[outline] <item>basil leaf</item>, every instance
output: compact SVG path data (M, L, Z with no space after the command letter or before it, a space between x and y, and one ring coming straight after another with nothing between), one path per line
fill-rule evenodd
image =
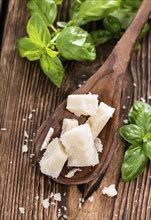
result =
M125 154L124 159L121 170L122 174L122 180L125 182L129 180L133 180L134 179L142 173L145 168L147 164L148 160L147 156L146 156L144 151L141 146L133 146L133 145L129 147Z
M144 102L136 101L130 110L130 111L128 115L130 123L136 124L137 125L143 128L144 128L145 133L151 132L151 106L149 104L145 103Z
M121 2L122 6L122 7L126 8L130 8L131 10L134 9L138 9L138 8L140 5L142 1L143 0L134 0L136 1L128 0L124 0Z
M116 34L121 32L121 24L119 20L115 17L110 15L109 15L105 17L103 21L104 26L106 30L107 30L114 34L116 33Z
M57 14L57 8L56 3L52 0L30 0L27 5L28 9L30 10L30 14L32 15L36 12L38 13L43 20L47 26L48 26L54 22L56 18Z
M42 52L42 48L34 43L31 39L24 37L26 38L22 38L17 41L17 48L21 57L25 57L29 60L32 61L40 59L41 54Z
M138 126L133 124L128 124L130 125L126 125L120 128L119 131L121 136L127 141L132 144L139 144L143 143L143 138L145 134L143 128L142 128Z
M58 57L53 58L48 55L49 54L43 53L40 59L40 65L41 67L44 72L53 83L58 87L62 86L61 85L64 74L64 70L61 62Z
M70 16L70 20L71 20L78 15L81 5L84 1L87 1L85 0L77 0L73 1L73 2L70 8L69 14Z
M34 13L28 22L27 27L27 32L31 40L35 42L35 44L40 45L38 46L45 47L47 45L50 40L51 36L50 38L50 33L46 25L40 16L36 13L35 14Z
M151 160L151 141L149 141L143 144L143 148L147 157Z
M59 52L52 50L46 47L45 49L47 54L51 57L54 58L58 55Z
M64 0L54 0L57 5L61 4L63 1Z
M96 53L94 44L91 37L88 32L84 30L79 27L75 26L71 26L63 29L56 40L56 46L61 55L65 58L69 60L75 60L79 61L90 60L94 60L96 57Z
M110 40L113 36L114 35L110 32L106 30L98 30L91 32L91 34L94 44L97 46L101 44L103 44Z
M74 23L78 25L82 25L87 23L91 21L99 20L103 18L107 15L115 10L120 6L121 0L100 0L102 1L94 0L86 0L81 4L80 9L74 18L72 19Z

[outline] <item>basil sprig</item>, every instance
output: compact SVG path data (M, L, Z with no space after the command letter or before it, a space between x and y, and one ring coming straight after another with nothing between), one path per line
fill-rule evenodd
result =
M132 180L139 176L144 170L148 162L148 160L151 160L151 106L148 104L143 102L137 101L136 101L133 106L132 106L128 115L128 117L130 124L124 126L119 129L120 134L125 140L131 144L133 144L126 150L121 170L122 176L122 180L125 182L129 180Z

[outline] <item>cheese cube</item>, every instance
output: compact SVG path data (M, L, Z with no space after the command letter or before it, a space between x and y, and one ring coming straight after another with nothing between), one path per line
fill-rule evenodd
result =
M66 108L71 112L78 116L84 115L88 116L93 115L96 113L98 106L98 95L87 94L81 95L69 95L67 99L67 106Z
M78 121L75 119L71 119L65 118L63 121L62 130L61 135L62 135L66 132L73 128L77 127L78 125Z
M96 138L102 130L108 121L112 116L115 110L115 109L102 102L101 102L96 112L96 114L90 117L89 118L87 122L90 126L90 127L94 141Z
M84 124L70 130L61 136L61 140L65 148L65 150L68 156L68 166L80 167L89 166L93 166L99 163L98 154L94 145L94 143L90 128L88 124Z
M61 142L58 138L55 138L47 147L47 148L40 162L40 166L41 172L45 174L46 175L52 176L53 178L57 178L59 175L67 159L67 156L64 150L64 148Z

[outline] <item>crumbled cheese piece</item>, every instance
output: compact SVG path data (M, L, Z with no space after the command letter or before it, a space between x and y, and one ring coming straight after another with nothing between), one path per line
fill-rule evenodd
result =
M98 106L98 95L93 95L86 94L82 95L69 95L67 99L67 106L66 108L71 112L78 116L82 115L86 115L86 116L90 115L94 115L96 113Z
M84 202L84 198L79 198L79 209L81 209L82 205Z
M12 161L10 161L10 164L12 164Z
M96 138L102 130L108 121L112 116L115 110L115 109L102 102L101 102L97 110L95 115L91 116L86 123L89 123L93 138L95 140Z
M62 130L61 135L62 135L66 132L72 129L73 128L77 127L78 125L78 121L75 119L71 119L65 118L63 121Z
M82 85L80 84L78 85L79 89Z
M26 118L23 118L24 123L26 120Z
M101 152L100 153L103 151L103 145L100 138L96 138L94 142L97 152Z
M65 210L63 211L67 211L67 207L66 206L62 206L62 208Z
M22 148L22 153L24 153L28 152L28 146L27 145L23 145Z
M47 148L40 162L40 166L41 172L45 174L46 175L52 176L53 178L57 178L59 175L67 159L67 156L64 150L64 148L61 142L58 138L55 138L47 147Z
M3 131L7 131L7 128L1 128L0 130Z
M21 214L24 214L25 212L25 208L23 207L19 207L19 210Z
M70 178L74 176L74 174L78 171L83 171L81 169L77 168L70 170L65 176L66 178Z
M46 210L50 205L49 200L47 199L46 199L42 201L43 206Z
M122 121L126 124L128 124L129 120L128 122L128 119L126 119Z
M24 137L28 139L29 137L29 136L26 130L24 132Z
M46 149L49 143L54 132L54 130L51 126L45 138L40 150L43 151L41 150Z
M35 200L39 200L39 196L37 194L35 197Z
M28 117L29 120L32 119L32 115L33 116L31 112Z
M127 96L127 99L130 99L130 96Z
M61 201L61 194L60 193L56 193L55 195L54 193L54 200L59 201Z
M36 154L30 154L30 158L32 159L35 155Z
M143 102L146 102L144 98L142 97L139 99Z
M49 197L52 198L54 195L54 193L52 191Z
M137 86L136 83L133 83L133 86L136 87Z
M32 112L36 112L36 109L32 109Z
M126 109L126 106L121 107L124 109Z
M65 193L64 191L63 196L66 196L66 192Z
M93 166L99 163L98 154L94 145L94 143L90 128L88 124L84 124L70 130L61 136L61 140L65 148L65 150L68 156L68 166L82 167L85 166Z
M115 188L115 184L113 184L108 187L104 187L102 191L103 194L107 194L108 196L113 197L117 195L117 192Z
M91 202L93 202L94 197L92 196L94 195L91 196L87 199Z

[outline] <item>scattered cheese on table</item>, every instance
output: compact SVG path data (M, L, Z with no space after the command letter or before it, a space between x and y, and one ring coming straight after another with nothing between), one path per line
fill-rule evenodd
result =
M103 145L100 138L96 138L94 142L97 152L101 152L100 153L103 151Z
M56 193L55 195L54 193L54 200L59 201L61 201L61 194L60 193Z
M43 206L46 210L50 205L49 200L47 199L46 199L42 201Z
M53 177L53 178L57 178L59 175L67 159L67 155L64 150L64 148L59 139L60 138L55 138L47 147L47 148L40 162L40 166L41 172L47 175L49 175Z
M113 197L117 195L117 192L115 188L115 184L112 184L108 187L104 187L102 191L102 193L108 195L109 197Z
M65 148L65 150L68 156L68 166L82 167L87 166L93 166L99 163L98 154L94 145L94 143L89 125L88 124L84 124L70 130L63 135L61 136L61 140Z
M7 128L1 128L0 130L3 131L7 131Z
M19 207L19 210L21 214L24 214L25 212L25 208L23 207Z
M71 170L65 175L66 178L70 178L74 176L76 172L81 171L82 171L82 170L78 168L75 168Z
M73 128L78 127L78 121L75 119L71 119L65 118L63 121L62 130L61 135L62 135L66 132L72 129Z
M91 116L86 123L89 123L91 130L94 141L96 138L102 130L108 121L112 116L115 110L115 109L102 102L101 102L97 110L95 115Z
M91 202L93 202L94 197L92 196L94 195L91 196L87 199Z
M24 153L28 152L28 146L27 145L23 145L22 148L22 153Z
M83 95L69 95L67 99L67 106L66 108L71 112L78 116L82 115L91 116L89 115L94 115L96 113L98 106L98 95L95 95L85 94Z
M51 126L48 132L42 145L40 150L43 151L41 150L46 149L49 143L54 132L54 130Z

